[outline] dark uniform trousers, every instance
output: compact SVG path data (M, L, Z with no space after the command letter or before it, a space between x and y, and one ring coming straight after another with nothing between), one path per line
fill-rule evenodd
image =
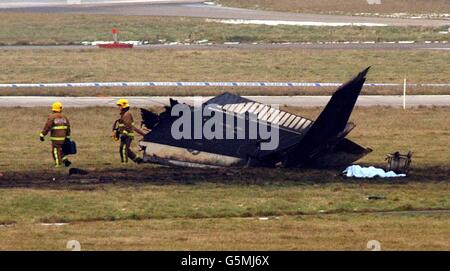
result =
M67 158L64 154L62 148L64 141L59 141L52 140L52 155L55 162L55 166L60 166L62 162L63 162L68 159Z
M127 163L129 158L134 161L135 160L137 156L136 155L131 149L131 144L133 140L133 136L121 135L120 140L120 150L119 150L122 164L123 163Z

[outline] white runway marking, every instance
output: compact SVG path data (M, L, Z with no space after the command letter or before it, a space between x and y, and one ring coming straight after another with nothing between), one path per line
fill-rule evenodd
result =
M39 107L51 105L54 101L59 101L63 103L65 107L100 107L104 106L109 107L116 107L116 101L120 98L125 97L65 97L43 96L2 96L0 99L0 107ZM266 104L274 104L282 106L315 107L321 107L326 105L331 96L243 96L249 99ZM193 104L195 99L200 99L204 101L213 97L192 97L188 96L184 97L181 96L177 97L171 96L164 97L160 96L150 97L131 96L127 98L132 106L139 107L145 107L167 105L169 104L169 98L171 98L187 104ZM403 107L403 96L385 95L363 95L358 98L357 106L367 107L374 106ZM408 95L407 98L407 107L429 106L450 106L450 95Z
M333 27L352 26L359 26L376 27L387 26L387 24L375 23L362 23L340 22L327 22L305 21L292 21L270 20L255 20L233 19L222 20L212 19L207 19L206 22L215 22L227 24L242 24L246 25L251 24L260 25L277 26L281 25L296 26L329 26Z
M51 13L105 14L118 15L135 15L158 16L193 17L202 18L231 20L262 20L303 22L307 24L315 23L336 24L371 25L410 26L420 26L435 27L448 26L450 20L412 19L404 19L356 16L311 14L288 12L281 12L225 7L217 5L203 4L204 1L188 0L83 0L80 5L68 5L62 0L45 0L41 1L31 0L12 1L6 0L9 2L0 2L0 12L28 12ZM17 5L25 5L31 4L35 6L24 6L17 8ZM126 4L117 4L122 1L127 1ZM143 3L137 3L137 1L146 1ZM106 4L113 1L116 4ZM9 8L4 7L9 4ZM16 5L14 9L12 5Z

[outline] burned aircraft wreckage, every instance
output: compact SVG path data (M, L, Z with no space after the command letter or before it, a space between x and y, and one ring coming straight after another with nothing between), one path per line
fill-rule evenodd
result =
M247 166L264 167L300 167L317 168L346 166L361 158L372 151L344 137L356 126L348 121L366 79L367 68L350 81L339 87L317 119L313 121L297 115L229 93L219 95L197 106L189 106L170 99L170 105L159 115L141 108L143 126L150 130L140 143L146 162L173 165L203 167ZM208 125L215 136L199 133L195 128L200 126L200 131ZM268 134L276 137L276 146L271 148L269 143ZM184 118L184 123L180 125L180 118ZM256 133L255 130L267 132Z

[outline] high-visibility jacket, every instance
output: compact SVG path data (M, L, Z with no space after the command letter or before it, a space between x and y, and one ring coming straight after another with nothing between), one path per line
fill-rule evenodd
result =
M132 115L128 108L122 110L120 114L119 124L118 126L120 135L125 135L130 137L134 137L134 120Z
M46 136L50 131L50 140L55 141L63 141L67 138L71 138L70 137L71 132L69 119L66 117L61 113L53 113L49 115L41 134L42 136Z

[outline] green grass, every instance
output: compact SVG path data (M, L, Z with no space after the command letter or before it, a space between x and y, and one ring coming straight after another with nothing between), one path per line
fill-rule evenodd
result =
M449 77L447 73L450 52L425 50L421 51L413 51L317 50L214 50L200 51L190 50L184 51L162 50L121 50L117 51L87 50L62 51L44 50L0 50L3 69L0 75L0 83L41 83L64 82L157 81L279 81L314 82L345 82L367 66L373 66L368 76L368 82L387 83L402 83L404 77L408 78L408 83L449 83ZM224 88L151 88L125 89L121 88L37 89L1 89L0 95L72 95L76 96L105 95L210 95L222 92ZM292 95L307 94L312 95L329 94L335 89L291 88L232 88L227 90L238 94L257 95ZM422 88L408 89L410 94L449 94L450 88ZM402 88L367 88L363 89L363 94L402 94Z
M450 108L420 108L404 110L400 109L375 107L371 108L356 108L350 119L358 125L349 135L350 139L365 146L373 148L374 152L367 156L362 162L373 164L384 164L384 158L387 153L399 150L403 152L410 150L414 151L413 166L418 167L447 166L450 159L450 154L447 150L449 139L450 123L446 120L450 112ZM17 171L30 170L48 170L52 168L52 159L49 142L40 142L38 136L45 122L49 108L4 108L0 110L1 119L3 124L0 128L0 154L2 158L0 162L0 172ZM111 140L111 125L118 116L116 108L99 107L82 109L68 108L65 112L70 119L73 127L73 137L77 141L79 153L72 158L76 166L101 170L106 170L110 168L120 168L120 160L118 156L118 144ZM322 108L290 108L291 111L312 119L316 118ZM133 110L137 123L141 123L138 110Z
M409 14L450 13L450 3L445 0L382 0L380 5L369 5L367 1L353 0L337 0L333 1L323 0L317 0L313 1L305 0L298 0L294 1L290 0L219 0L215 2L228 6L243 7L247 8L293 12L317 13L334 14L342 14L353 15L358 13L375 14L382 14L405 13Z
M285 182L280 174L277 182L253 185L220 183L176 184L99 184L87 189L64 187L62 183L58 189L39 188L1 189L2 206L0 213L0 238L0 249L29 250L63 250L66 241L74 239L79 240L84 250L289 250L363 250L367 241L373 239L381 240L384 250L438 250L449 249L445 237L449 232L449 213L382 213L386 211L401 211L450 209L449 197L450 189L448 182L342 182L323 184L304 183L301 179L295 182ZM370 201L365 198L369 195L384 195L386 200ZM64 226L40 225L44 223L70 223ZM270 217L261 221L260 217ZM148 170L149 178L153 174Z
M113 108L67 109L80 153L72 158L74 165L91 171L89 176L68 178L65 170L53 170L49 142L39 143L38 135L48 113L46 108L0 108L0 156L0 181L2 187L7 187L9 182L17 187L0 189L0 225L0 243L0 250L63 250L68 240L79 239L83 250L135 249L184 250L279 250L330 249L363 250L368 240L376 239L381 241L383 249L402 250L448 250L449 214L403 215L362 214L371 211L437 209L449 209L448 162L450 158L447 149L450 128L446 119L450 113L448 108L422 108L407 110L380 108L356 109L352 118L358 125L349 138L376 150L361 162L368 164L384 165L384 154L397 150L414 150L413 170L409 179L389 181L353 181L334 176L337 172L316 172L274 169L263 170L189 171L146 165L139 168L135 165L121 166L117 151L118 146L110 138L111 124L118 114ZM446 71L448 52L293 51L289 50L253 51L120 51L110 52L87 50L54 52L45 50L31 51L1 51L0 55L4 69L0 76L0 82L125 81L233 81L344 81L365 66L374 65L370 81L399 82L405 75L413 82L447 82L448 77L435 70ZM208 39L215 42L242 40L264 42L337 40L352 36L356 40L438 39L444 37L435 35L436 29L360 28L343 29L247 26L205 24L203 20L195 19L69 15L27 15L23 16L0 14L0 44L71 44L86 39L108 39L110 28L115 26L122 30L122 39L137 39L178 41ZM196 90L138 90L76 90L76 95L121 95L136 91L137 95L161 93L170 94L199 94ZM288 109L312 118L322 109ZM2 94L37 94L34 90L2 90ZM65 95L66 90L39 90L41 95ZM42 226L40 222L70 222L65 226ZM387 200L367 201L367 195L384 195ZM422 172L439 168L439 173L428 175ZM219 88L202 92L206 94L219 93ZM249 90L246 94L261 94L261 90ZM397 93L398 90L377 90L386 93ZM262 216L270 216L270 220L258 220ZM428 94L433 90L417 90Z
M313 216L281 217L264 221L253 218L191 219L136 220L106 222L102 221L94 222L72 223L63 227L31 224L20 224L0 229L0 250L65 250L67 241L75 239L81 243L81 250L247 250L366 250L367 241L375 239L380 241L382 250L446 250L450 248L446 237L450 234L450 227L448 215L393 216L371 215L335 215L331 216Z
M79 154L72 157L74 165L88 170L90 175L69 177L65 169L53 170L49 142L39 143L38 134L45 120L49 108L0 108L2 124L0 128L0 187L0 250L63 250L67 241L74 239L81 241L83 250L227 250L364 250L368 240L375 239L381 241L384 250L448 250L449 213L382 213L388 211L437 210L450 209L450 188L448 180L448 163L450 157L446 149L450 127L446 119L450 113L448 108L418 108L405 111L391 108L357 108L351 118L358 125L349 137L357 142L373 148L374 152L362 161L363 164L384 165L384 156L387 152L413 150L413 168L408 178L389 180L351 180L337 176L338 171L311 171L299 169L236 169L214 170L175 169L149 165L120 165L116 144L109 138L111 122L117 117L117 110L110 108L65 109L73 125L73 136L79 147ZM287 108L308 117L315 118L321 109ZM43 226L43 222L68 222L66 226ZM385 200L366 200L369 195L385 196ZM270 217L260 221L259 217Z
M450 187L448 182L439 182L400 184L338 183L315 185L303 184L300 179L298 183L286 182L280 177L278 184L256 185L197 184L193 185L130 185L126 187L119 185L109 185L97 186L97 189L80 191L69 190L5 189L0 190L2 205L0 212L0 221L12 221L19 223L96 221L137 220L152 219L253 217L332 213L351 213L381 211L390 211L440 209L450 209ZM372 201L366 200L369 195L385 195L387 200Z
M430 40L449 41L448 35L438 34L443 28L411 27L312 27L286 26L238 25L230 25L205 21L205 19L138 16L87 15L80 15L0 13L0 45L41 45L64 44L81 44L82 41L111 40L111 28L116 27L120 30L120 40L145 40L151 43L172 42L192 42L204 40L215 43L232 42L257 43L288 42L363 41L395 41L406 40L425 41Z

